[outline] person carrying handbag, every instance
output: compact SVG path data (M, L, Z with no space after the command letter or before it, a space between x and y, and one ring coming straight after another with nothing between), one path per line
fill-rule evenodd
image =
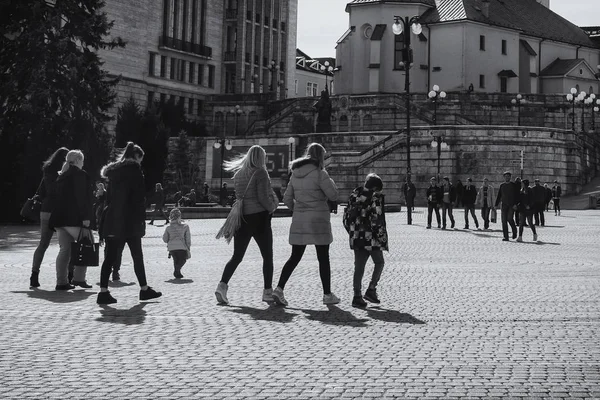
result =
M272 302L273 256L273 242L271 224L272 213L277 209L278 199L271 186L270 178L266 166L266 152L261 146L255 145L250 148L246 154L225 163L225 170L235 172L233 177L237 202L243 200L241 225L233 237L234 245L234 252L231 258L226 264L220 281L214 293L219 304L230 304L227 295L229 282L244 256L251 239L254 239L259 247L263 260L263 280L264 286L262 300L266 302Z

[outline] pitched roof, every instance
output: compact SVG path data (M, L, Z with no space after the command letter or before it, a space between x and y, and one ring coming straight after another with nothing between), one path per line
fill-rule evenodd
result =
M595 47L594 43L583 30L539 3L535 0L490 0L488 18L483 13L482 6L482 0L435 0L436 7L429 10L422 16L421 23L431 24L460 20L470 20L521 31L524 34L566 43Z
M296 69L302 70L314 73L317 73L325 75L325 71L320 68L324 67L325 62L329 62L329 66L335 68L336 65L335 58L328 57L322 58L312 58L298 48L296 50Z
M572 70L585 60L581 59L562 59L558 58L550 64L540 72L540 76L564 76L568 74Z
M351 0L347 5L345 10L348 12L350 6L360 5L372 3L396 3L400 4L404 3L404 4L408 3L413 4L423 4L429 6L435 6L435 0Z

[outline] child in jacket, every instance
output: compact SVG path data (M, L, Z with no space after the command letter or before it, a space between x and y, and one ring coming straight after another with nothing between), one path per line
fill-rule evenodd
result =
M170 213L169 217L170 221L170 225L166 227L165 231L163 235L163 240L167 245L169 253L169 257L173 259L174 269L174 278L179 279L184 278L180 271L186 262L191 256L190 247L191 249L191 236L189 226L181 221L181 213L179 209L175 208Z
M363 308L367 306L366 300L376 304L380 303L376 289L381 276L384 265L383 249L388 251L388 238L386 226L384 207L384 196L381 192L383 188L383 183L380 177L375 174L368 174L364 186L356 188L349 197L348 204L345 210L343 219L344 225L349 234L349 240L350 248L354 250L355 258L355 266L353 283L354 295L351 306ZM361 286L366 263L370 256L374 263L374 270L370 283L363 299Z

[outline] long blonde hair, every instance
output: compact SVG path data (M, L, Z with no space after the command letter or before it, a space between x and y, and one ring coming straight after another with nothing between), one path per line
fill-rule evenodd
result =
M75 164L80 161L83 165L84 159L84 155L82 151L80 150L70 150L66 155L61 171L61 174L65 172L69 169L71 165L75 165Z
M266 151L260 145L252 145L246 153L224 163L226 171L237 173L241 171L245 173L255 169L266 169Z
M300 163L304 163L305 161L309 160L316 164L319 169L324 169L324 162L326 151L322 145L318 143L311 143L306 149L304 156L294 160L290 164L290 170Z

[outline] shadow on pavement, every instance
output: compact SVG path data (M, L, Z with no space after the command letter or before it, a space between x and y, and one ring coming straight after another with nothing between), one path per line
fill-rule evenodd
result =
M227 308L232 312L244 314L251 316L253 319L266 321L286 323L292 322L292 321L297 314L288 313L284 307L278 306L271 302L268 307L269 308L264 309L242 306L234 306L234 308Z
M121 310L108 305L99 305L103 309L100 310L101 316L95 319L97 320L95 321L129 325L138 325L144 323L147 313L144 309L145 305L156 303L158 302L146 302L144 303L140 303L126 310Z
M354 327L367 327L367 323L370 319L362 318L358 318L348 311L345 311L334 305L328 305L328 310L326 311L320 310L298 309L307 315L307 319L317 321L329 325L342 325Z
M166 283L179 284L187 284L195 282L191 279L177 279L173 278L165 281Z
M127 283L120 280L118 281L109 281L109 284L108 282L109 287L124 287L136 285L136 283L135 282L131 282ZM97 282L97 285L100 286L100 284L101 283Z
M29 291L14 291L11 293L23 294L27 294L31 298L37 299L41 299L56 303L68 303L80 301L85 300L95 293L83 290L61 291L50 291L37 289L33 289Z
M418 319L407 313L402 313L396 310L391 310L382 308L378 306L370 307L366 309L368 315L371 319L387 322L412 324L416 325L425 324L425 322Z
M0 227L0 250L8 250L20 248L36 248L39 243L40 237L40 230L39 225L16 225L14 226L10 226ZM53 241L56 240L56 235L53 235Z

